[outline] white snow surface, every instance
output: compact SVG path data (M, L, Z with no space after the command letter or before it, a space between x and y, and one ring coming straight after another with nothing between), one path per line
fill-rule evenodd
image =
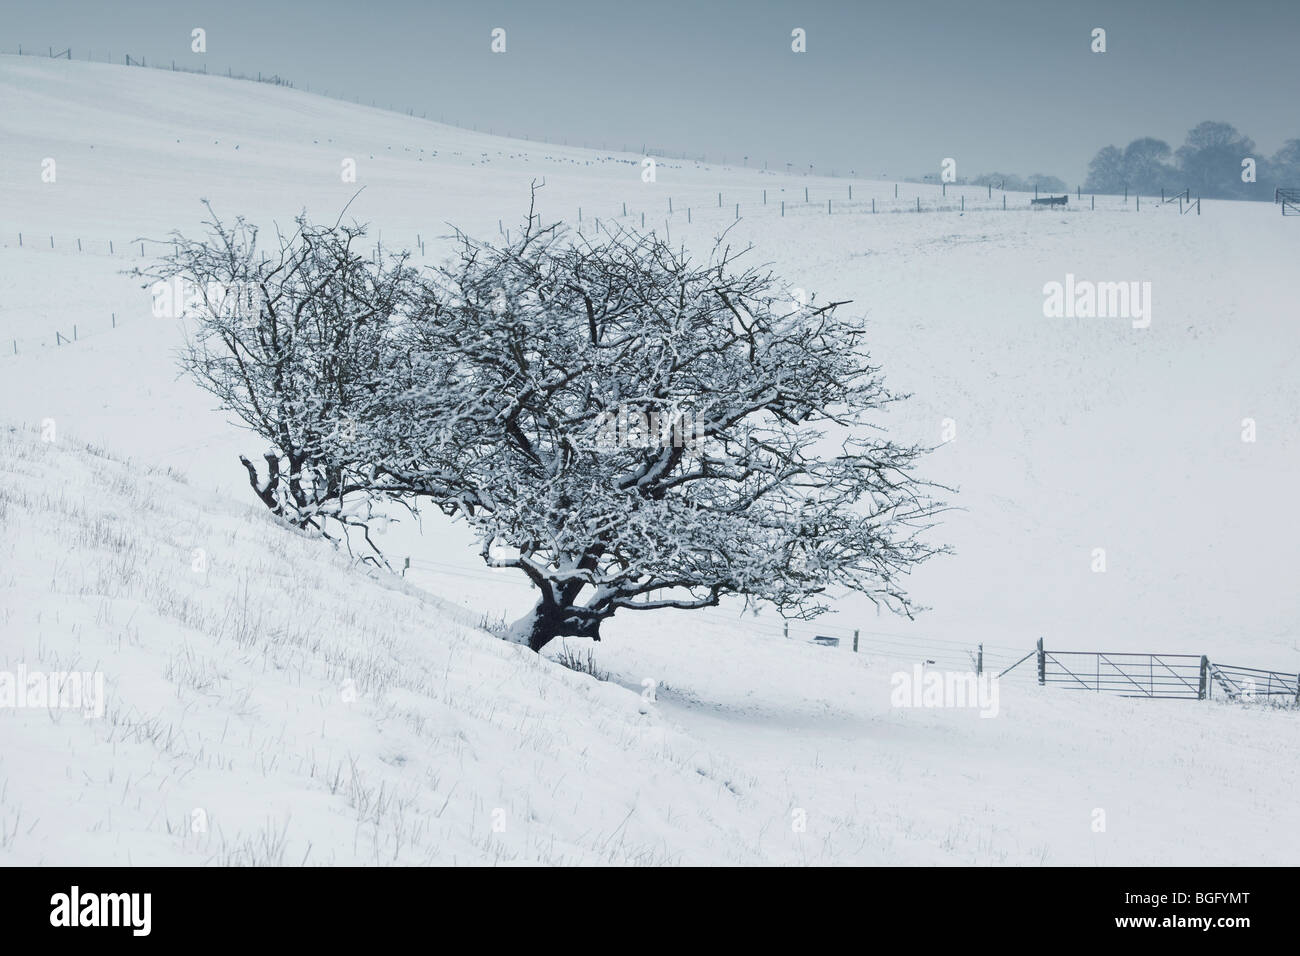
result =
M0 670L98 670L105 676L106 716L0 706L0 863L802 863L1009 864L1294 863L1298 848L1296 712L1215 702L1133 700L1036 686L1027 662L1002 681L998 713L891 707L891 676L925 659L960 668L978 643L1003 667L1043 640L1055 649L1200 653L1233 664L1300 671L1297 406L1296 223L1265 203L1205 202L1200 217L1144 198L1141 211L1112 196L1031 214L1026 197L953 187L854 181L782 175L666 159L644 184L639 157L503 139L257 83L97 64L0 55ZM914 574L910 590L931 609L912 622L879 617L862 600L840 600L832 617L783 632L770 613L626 614L609 623L602 643L566 642L610 675L606 683L558 666L559 641L541 659L480 629L483 618L517 617L532 600L521 580L484 568L461 528L433 517L385 533L393 556L413 556L406 581L359 571L325 544L279 527L254 500L236 456L262 450L174 368L180 327L150 314L149 293L121 274L173 228L197 232L202 198L271 229L301 210L332 219L363 185L348 211L389 244L443 255L450 223L486 237L522 218L531 180L545 178L539 212L589 229L595 216L659 229L701 251L721 228L819 299L851 299L872 324L872 353L893 386L914 395L880 422L900 438L937 443L947 418L958 434L924 462L926 476L960 488L937 536L957 551ZM1069 274L1085 280L1152 282L1152 321L1045 318L1042 287ZM357 160L358 183L340 182L342 159ZM809 645L812 634L841 636L838 649ZM1243 418L1256 421L1258 440L1242 442ZM1106 549L1106 573L1092 571L1093 549ZM55 183L40 179L45 158L57 162ZM654 703L641 699L644 678L659 685Z

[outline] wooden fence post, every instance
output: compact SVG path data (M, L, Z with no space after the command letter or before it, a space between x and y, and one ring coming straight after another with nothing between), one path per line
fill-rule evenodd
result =
M1045 684L1045 655L1043 643L1043 639L1040 637L1037 642L1038 679L1040 685Z
M854 653L858 653L859 645L859 629L854 629L853 648ZM1300 689L1298 689L1298 699L1300 699Z
M1208 668L1209 664L1207 655L1202 655L1201 659L1198 698L1203 700L1207 698L1208 676Z
M983 644L979 643L976 662L976 672L977 676L982 675L983 669Z
M789 625L787 620L784 624L784 636L787 640L789 637Z

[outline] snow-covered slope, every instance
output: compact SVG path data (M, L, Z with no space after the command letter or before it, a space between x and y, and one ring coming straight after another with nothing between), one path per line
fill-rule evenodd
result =
M171 228L196 231L205 197L227 218L242 213L269 228L304 208L317 217L333 216L362 187L348 211L396 246L424 241L426 262L440 258L449 222L488 237L523 217L530 181L545 179L539 213L590 228L595 217L622 216L699 248L742 213L730 234L802 288L853 302L873 323L873 352L893 385L915 396L881 422L900 436L936 443L956 433L928 462L926 475L961 488L940 535L957 550L914 577L913 593L933 610L918 623L875 619L870 608L848 600L836 623L905 635L1028 647L1040 636L1059 647L1201 653L1267 667L1300 671L1300 598L1291 583L1300 564L1298 389L1293 369L1300 349L1293 270L1300 231L1265 203L1206 202L1199 217L1147 199L1140 210L1108 196L1061 211L1030 213L1025 196L990 197L979 188L903 185L849 182L663 160L654 183L643 182L638 157L501 139L278 87L147 69L0 55L0 376L0 410L30 424L54 417L64 432L181 469L203 487L247 494L235 455L260 449L210 409L211 400L176 375L170 353L181 333L174 323L151 317L148 293L118 273L140 259L136 237L164 239ZM1082 280L1151 282L1151 327L1136 330L1128 320L1045 318L1043 286L1071 274ZM400 531L390 542L395 554L481 568L457 529L436 524L422 540ZM527 589L500 584L492 596L515 612ZM342 182L341 162L356 159L357 183ZM56 160L56 182L40 180L46 158ZM916 199L950 211L910 214ZM1241 440L1246 418L1255 421L1257 441ZM1094 549L1105 549L1106 572L1094 572Z
M0 545L0 667L102 666L110 699L104 721L38 711L0 717L0 859L56 862L255 860L324 861L659 860L743 862L1289 862L1297 849L1292 713L1068 695L1007 678L998 717L890 707L890 675L923 657L960 665L978 643L1008 662L1033 647L1202 653L1236 664L1300 671L1300 544L1295 222L1265 204L1206 202L1200 215L1107 197L1031 214L1025 197L970 188L863 182L840 180L662 160L654 183L642 182L640 157L513 141L257 83L106 65L0 55L0 424L7 447ZM386 242L441 256L449 223L488 237L522 218L531 181L545 179L538 211L588 230L596 217L656 228L697 249L726 227L797 286L855 304L872 322L873 355L894 387L914 394L881 422L900 437L939 443L924 473L961 489L938 535L957 549L914 575L911 591L932 609L915 623L882 618L854 600L786 642L769 620L719 613L615 618L595 656L622 687L597 683L499 644L473 627L485 616L517 616L531 600L521 581L484 569L459 528L432 518L388 532L388 551L425 593L350 571L321 545L278 528L255 509L236 455L261 450L174 371L177 324L151 317L148 293L122 274L175 228L195 232L206 200L269 228L305 208L318 219L347 210ZM1152 283L1152 323L1045 317L1043 285L1067 278ZM861 629L868 654L806 646L813 632L844 636ZM668 685L649 714L639 713L643 678ZM1108 808L1112 840L1092 832L1093 809ZM58 441L42 445L29 431L49 419ZM208 574L190 571L193 548L207 551ZM205 809L208 833L188 830L192 810ZM88 441L133 463L75 450ZM342 182L343 161L356 160L357 182Z
M568 670L477 630L473 620L413 588L351 570L328 546L276 525L264 511L212 497L150 466L5 427L0 433L0 674L102 673L103 704L69 709L12 699L0 711L0 861L25 864L635 862L755 862L754 805L729 790L728 764L641 708L640 695Z
M279 526L261 509L213 497L156 467L5 427L0 446L0 675L101 674L103 701L0 707L0 862L49 864L332 863L857 863L1096 864L1291 862L1297 849L1293 798L1300 774L1275 741L1295 737L1296 712L1176 701L1151 702L1066 694L1020 681L978 709L893 707L893 675L910 664L670 618L657 640L605 642L594 657L614 678L601 683L479 630L471 617L399 581L354 570L325 544ZM654 704L641 697L646 677L658 684Z

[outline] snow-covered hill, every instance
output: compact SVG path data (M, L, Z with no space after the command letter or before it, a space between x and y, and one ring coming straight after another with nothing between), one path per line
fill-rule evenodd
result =
M1294 714L1201 704L1068 696L1007 678L998 716L890 707L890 675L945 646L959 663L980 642L1013 659L1042 635L1055 648L1205 653L1233 663L1300 671L1300 537L1294 262L1300 231L1265 204L1206 202L1200 215L1107 197L1033 214L1022 196L916 185L846 181L664 160L645 184L639 157L512 141L257 83L100 64L0 56L0 425L6 446L0 516L0 668L100 666L109 702L103 721L35 710L0 717L0 859L53 862L268 861L1056 862L1288 862L1300 842L1292 803ZM873 354L893 386L914 396L882 423L899 437L939 443L925 474L961 489L939 535L957 550L916 574L911 591L932 609L916 623L880 618L857 602L787 642L769 622L724 612L615 618L594 657L615 679L601 684L502 645L475 628L483 617L516 616L531 600L521 581L484 569L459 528L429 517L421 537L407 523L387 533L389 554L414 557L406 585L367 576L257 512L236 455L261 450L175 372L176 324L152 317L148 293L122 274L175 228L195 232L206 200L269 228L305 208L319 219L347 210L386 242L441 256L449 223L488 237L522 218L531 181L545 179L539 212L589 229L596 216L659 229L698 249L724 228L798 286L853 303L872 321ZM1151 282L1152 323L1045 317L1043 286L1067 279ZM808 646L809 634L857 630L872 653ZM638 694L646 676L668 686L645 715ZM1092 832L1093 809L1108 808L1109 836ZM43 444L30 431L48 420L58 440ZM208 833L190 832L192 810L205 810ZM191 572L193 549L205 550L209 572ZM77 450L89 441L132 464ZM1221 843L1194 837L1212 822Z
M64 672L102 674L102 697L0 708L0 862L31 864L368 863L864 863L1089 864L1289 862L1294 859L1296 764L1276 742L1294 738L1298 714L1212 702L1144 701L1070 694L1019 681L979 708L908 709L893 706L893 675L910 664L675 619L655 640L606 642L595 655L613 679L603 683L488 635L472 617L400 581L357 571L324 543L278 526L261 508L216 497L155 466L8 426L0 436L0 673L39 679ZM655 703L644 702L642 680L658 684Z

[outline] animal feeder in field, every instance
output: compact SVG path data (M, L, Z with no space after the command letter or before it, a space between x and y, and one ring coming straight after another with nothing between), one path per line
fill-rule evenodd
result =
M826 636L814 636L812 643L830 647L835 647L839 646L840 640L838 637Z

